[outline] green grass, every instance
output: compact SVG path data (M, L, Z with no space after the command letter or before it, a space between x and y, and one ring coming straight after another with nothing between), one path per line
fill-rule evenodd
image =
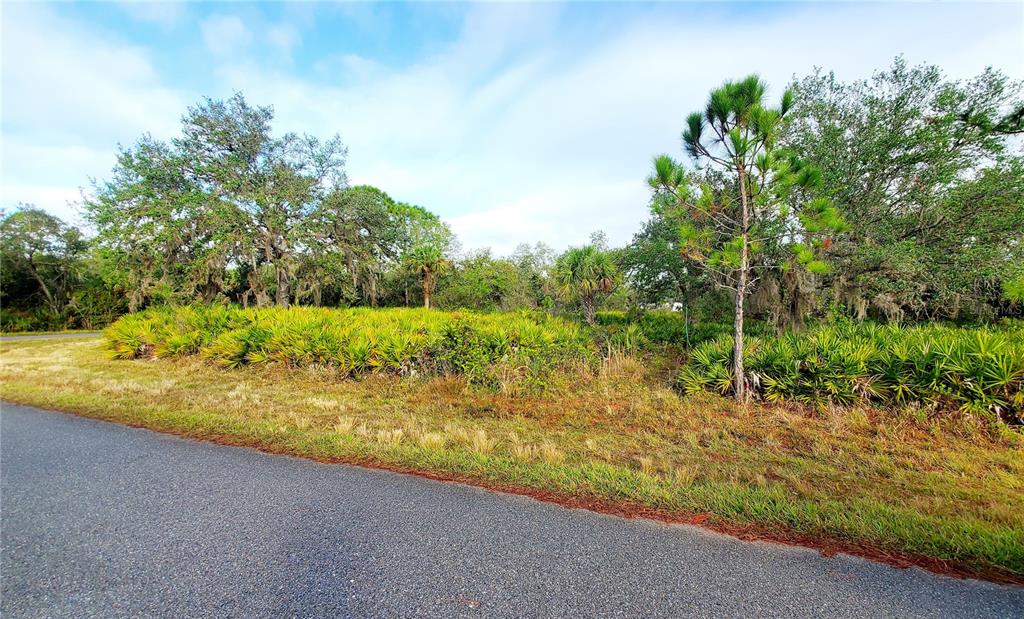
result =
M192 436L321 459L355 461L457 477L473 481L650 508L676 514L710 514L712 524L744 525L894 553L934 557L985 575L1024 576L1024 462L1021 433L962 418L922 416L916 409L885 411L869 408L806 410L775 406L738 407L716 396L682 397L663 383L665 367L615 355L594 368L583 367L554 374L544 394L516 394L471 386L464 374L403 376L375 371L352 378L331 367L270 364L229 369L195 355L166 359L112 360L100 341L7 342L0 357L0 393L4 399Z
M100 332L100 329L65 329L67 330L33 331L15 331L11 332L5 331L0 331L0 336L6 337L9 336L47 335L62 334L81 334L86 335Z

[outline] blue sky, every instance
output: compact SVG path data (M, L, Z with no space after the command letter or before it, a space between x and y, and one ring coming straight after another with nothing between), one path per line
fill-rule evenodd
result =
M338 132L349 147L349 179L378 186L396 198L425 206L449 221L467 249L489 246L504 254L521 242L544 241L559 249L586 241L592 230L603 229L614 244L626 243L647 215L644 179L652 155L665 151L680 156L679 134L686 114L701 106L709 90L725 79L760 72L778 94L788 80L822 65L844 79L864 78L902 53L909 61L938 63L951 77L968 77L991 65L1017 78L1024 78L1024 6L1020 3L756 3L527 3L505 4L415 3L110 3L2 4L2 208L28 201L75 222L80 189L109 174L119 143L130 144L146 131L164 139L176 134L183 109L204 96L225 97L238 89L253 103L274 105L277 129L327 136Z

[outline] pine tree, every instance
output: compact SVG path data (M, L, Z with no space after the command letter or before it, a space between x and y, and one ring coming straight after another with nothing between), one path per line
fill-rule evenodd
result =
M812 195L821 173L775 145L794 95L787 89L778 108L765 107L766 85L755 74L736 82L728 82L711 93L704 111L690 114L682 136L684 149L697 167L706 166L702 181L666 154L655 158L653 174L647 179L653 190L654 209L678 222L683 254L710 271L720 285L734 294L733 384L737 401L747 400L747 383L744 371L743 346L744 302L757 279L756 269L772 267L803 268L817 274L829 268L819 257L829 244L828 235L844 226L831 201ZM772 255L764 251L766 246L785 248L788 259L781 264L771 264Z

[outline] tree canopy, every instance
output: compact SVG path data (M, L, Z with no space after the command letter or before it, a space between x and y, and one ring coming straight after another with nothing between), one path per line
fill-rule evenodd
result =
M1007 139L1021 106L1022 85L991 69L967 81L948 80L935 65L910 66L901 58L868 80L845 83L820 70L795 82L793 120L782 141L821 170L821 191L837 205L848 225L835 239L831 255L835 268L823 283L860 318L872 313L894 319L906 317L955 319L963 315L987 318L998 312L1006 283L1022 277L1021 231L1024 227L1024 194L1020 143Z
M132 308L156 302L235 300L244 304L287 306L296 300L323 303L326 294L333 302L377 304L386 270L399 268L402 254L428 238L447 251L451 235L435 215L421 208L397 202L381 190L368 186L348 187L345 171L346 149L337 135L327 139L289 133L277 138L272 133L273 109L249 105L239 93L226 101L208 99L189 109L182 121L182 136L164 143L145 136L134 146L121 151L111 179L97 184L85 204L87 217L97 230L96 246L116 265L117 283L128 291Z

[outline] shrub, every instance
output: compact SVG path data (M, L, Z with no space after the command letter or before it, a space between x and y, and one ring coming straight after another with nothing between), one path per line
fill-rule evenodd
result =
M1017 322L998 327L958 328L935 325L913 327L844 324L822 326L803 333L787 333L775 338L748 338L745 343L749 384L755 396L766 400L848 404L859 400L898 405L913 403L929 404L941 409L957 409L1017 425L1024 420L1024 323ZM686 392L710 390L729 395L732 390L732 338L723 336L694 348L677 378L677 385Z
M619 335L634 325L640 337L639 342L643 344L672 345L683 347L693 347L723 335L731 335L733 331L732 323L695 322L679 312L663 310L620 312L605 311L596 313L596 320L603 335L610 343L614 343ZM759 335L769 333L769 328L765 323L757 321L747 321L744 332L748 335Z
M54 321L48 312L41 309L31 310L11 310L7 308L0 308L0 331L7 332L38 331L60 329L64 328L63 322Z
M220 365L234 368L251 364L278 363L293 367L330 367L347 376L357 376L373 372L407 375L415 372L465 375L471 383L492 387L543 388L545 375L552 370L589 362L593 357L593 346L587 335L578 325L538 313L483 314L474 312L446 312L406 308L372 309L280 308L248 309L200 306L172 308L156 308L124 316L106 330L106 345L116 358L163 357L198 355Z
M72 294L67 305L56 315L44 306L24 307L9 305L11 301L22 304L30 301L26 299L3 299L4 307L0 307L0 331L7 332L42 331L58 331L68 329L95 329L105 327L127 311L127 304L120 295L94 282L90 282Z

